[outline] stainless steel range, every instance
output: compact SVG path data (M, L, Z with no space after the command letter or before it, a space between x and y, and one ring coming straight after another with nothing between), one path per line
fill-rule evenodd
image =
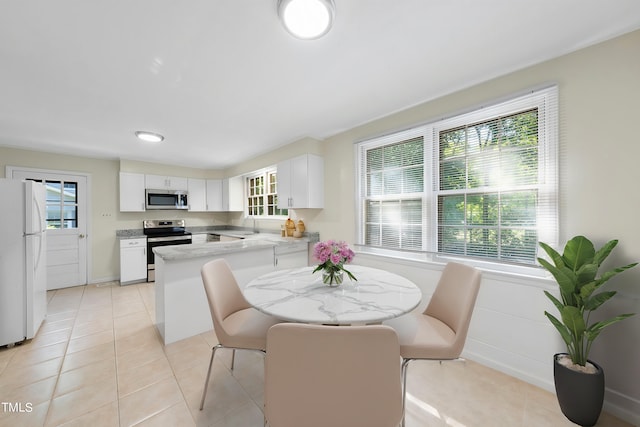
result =
M153 247L172 245L192 244L192 237L191 233L186 231L185 226L185 220L147 220L143 221L143 229L144 233L147 237L147 281L151 282L155 281L155 257L153 251Z

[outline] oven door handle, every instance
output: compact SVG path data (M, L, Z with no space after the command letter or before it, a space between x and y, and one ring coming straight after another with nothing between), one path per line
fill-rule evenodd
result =
M147 238L147 242L149 243L160 242L172 241L185 240L192 240L191 236L187 236L181 235L183 236L175 236L155 237L151 237Z

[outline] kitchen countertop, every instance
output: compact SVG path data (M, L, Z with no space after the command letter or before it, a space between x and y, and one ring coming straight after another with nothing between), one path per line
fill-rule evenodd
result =
M116 230L116 238L119 240L132 239L140 238L144 238L148 237L144 234L143 229L127 229L123 230Z
M182 260L202 257L217 256L223 254L258 250L271 247L287 249L285 248L301 243L310 243L312 239L303 237L303 238L282 237L273 233L266 233L246 234L246 231L242 236L242 240L219 242L210 242L197 244L185 245L158 246L153 249L155 255L166 261ZM214 234L221 234L222 231L228 231L232 233L238 230L216 230Z
M262 232L254 233L245 229L220 229L210 226L199 226L197 227L188 227L185 229L193 234L215 234L246 239L252 239L258 237L265 237L270 240L275 239L282 239L279 243L286 241L300 241L315 242L319 241L319 233L305 233L302 238L280 237L279 232ZM122 230L116 230L116 237L118 240L142 238L147 238L142 229L124 229Z

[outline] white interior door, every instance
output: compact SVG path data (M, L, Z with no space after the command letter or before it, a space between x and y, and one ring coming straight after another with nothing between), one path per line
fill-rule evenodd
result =
M47 289L57 289L87 284L87 177L82 175L75 175L44 171L16 169L12 170L11 178L16 179L27 179L41 182L46 186L47 255Z

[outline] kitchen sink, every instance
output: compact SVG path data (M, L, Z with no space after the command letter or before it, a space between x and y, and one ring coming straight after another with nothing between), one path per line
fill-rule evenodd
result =
M232 235L251 236L249 235L259 234L257 233L252 231L240 230L231 230L229 231L222 232L225 234Z

